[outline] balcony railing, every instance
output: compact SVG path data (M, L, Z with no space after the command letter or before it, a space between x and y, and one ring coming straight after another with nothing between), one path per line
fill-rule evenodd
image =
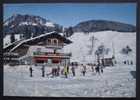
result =
M62 43L60 44L61 43L57 44L58 43L54 44L48 43L47 42L46 47L57 48L63 48L64 45Z
M47 53L43 52L37 53L35 51L33 55L36 56L67 56L69 57L73 54L69 53Z

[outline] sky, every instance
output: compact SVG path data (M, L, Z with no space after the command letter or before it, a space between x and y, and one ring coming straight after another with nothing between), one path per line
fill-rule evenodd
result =
M77 4L69 3L48 3L44 4L5 4L3 5L4 9L4 13L3 16L5 21L6 19L14 14L23 14L36 15L44 18L58 24L62 25L66 27L73 26L79 23L80 22L90 20L105 20L116 21L134 25L136 25L136 4L134 3L95 3L75 3Z

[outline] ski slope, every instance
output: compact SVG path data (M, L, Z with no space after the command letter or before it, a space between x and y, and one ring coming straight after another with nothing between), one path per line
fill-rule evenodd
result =
M103 74L100 74L92 73L90 67L87 66L87 71L86 76L82 76L81 71L80 65L77 69L76 67L76 77L72 77L71 71L67 79L62 76L53 78L49 77L41 77L41 70L39 66L38 67L32 66L34 71L33 73L33 77L29 77L29 72L28 67L30 66L19 66L11 67L7 65L4 66L4 96L29 96L58 97L135 97L136 95L136 80L131 73L136 71L136 66L134 65L128 65L120 64L113 67L106 67ZM47 70L44 72L48 73L50 72L50 68L46 66L45 70Z
M84 33L75 33L69 38L73 43L64 47L64 51L67 52L71 52L72 54L71 61L84 62L82 61L89 62L94 62L95 60L95 54L94 54L98 47L99 46L102 44L107 48L110 50L108 55L105 55L105 57L112 57L113 52L113 48L114 48L115 56L117 61L119 62L123 60L133 60L131 61L136 62L136 33L134 32L125 32L108 31L101 31L99 32L94 32L86 34ZM132 49L132 53L131 53L128 55L124 55L120 53L122 49L123 48L127 46L125 45L129 45ZM92 45L91 44L90 38L94 36L95 38L93 51L91 55L88 54L89 49L90 50L88 46Z

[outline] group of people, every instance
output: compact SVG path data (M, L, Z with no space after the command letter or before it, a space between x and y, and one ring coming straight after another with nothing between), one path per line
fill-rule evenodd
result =
M124 61L123 62L123 63L129 65L133 65L133 61L131 60L126 60Z
M99 73L103 73L103 70L104 66L99 64L95 67L96 73L101 74Z
M61 74L66 76L64 77L67 78L69 73L70 73L69 69L70 71L70 67L68 66L63 66L65 67L61 70ZM72 75L75 76L76 75L75 72L75 67L73 65L71 68Z
M59 66L57 67L52 68L52 70L50 74L52 74L52 77L57 76L59 76L60 72L60 67Z
M68 79L68 76L70 73L71 72L74 78L75 75L76 77L76 68L78 67L74 66L71 66L71 67L67 65L67 66L62 67L64 68L60 68L60 66L54 67L52 67L51 72L46 74L48 76L52 75L50 76L52 77L56 77L62 75L64 75L66 79L67 77ZM91 67L91 71L94 73L95 72L99 74L101 73L99 72L103 73L103 66L100 64L96 64L98 65L90 65ZM87 72L87 66L83 64L81 64L81 72L83 76L85 76ZM43 65L41 69L42 73L42 77L45 77L45 66ZM29 69L30 73L30 77L33 77L33 73L32 75L33 71L33 69L31 66Z

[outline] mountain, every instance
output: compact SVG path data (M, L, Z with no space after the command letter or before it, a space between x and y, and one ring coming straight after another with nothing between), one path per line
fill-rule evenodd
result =
M62 26L59 25L50 21L51 20L47 20L39 16L29 15L25 14L27 15L14 14L16 15L11 16L11 17L4 21L4 36L6 36L8 34L24 34L22 35L26 38L30 38L32 36L36 36L47 32L56 31L62 31Z
M108 30L122 32L135 32L136 31L136 27L132 25L122 23L113 21L101 20L88 20L90 21L85 21L81 22L75 26L73 28L74 32L95 32Z

